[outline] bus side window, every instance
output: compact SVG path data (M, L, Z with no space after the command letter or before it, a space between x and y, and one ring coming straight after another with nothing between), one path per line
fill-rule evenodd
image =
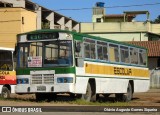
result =
M90 58L90 44L86 43L84 43L84 48L85 58Z
M139 64L142 65L146 65L146 51L143 50L139 50Z
M107 43L105 42L97 41L97 55L99 60L103 60L108 61L108 56Z
M95 49L95 40L88 38L84 38L84 54L85 58L89 58L94 59L96 58Z
M121 58L121 62L125 63L129 63L129 52L128 47L121 46L120 48Z
M134 64L138 64L138 49L136 48L130 48L130 53L131 63Z
M119 62L119 56L118 45L116 45L110 44L109 46L110 60L112 62Z
M103 56L102 47L101 45L97 45L97 50L98 58L99 60L103 60Z
M95 51L95 44L90 44L91 48L91 58L94 59L96 58Z
M108 53L107 46L103 46L103 60L109 61L108 60Z

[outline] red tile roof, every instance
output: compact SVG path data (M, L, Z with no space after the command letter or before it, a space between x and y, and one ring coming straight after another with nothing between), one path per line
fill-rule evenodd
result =
M144 47L148 49L148 56L151 57L160 57L160 41L129 41L131 42L127 42L127 43L135 45Z

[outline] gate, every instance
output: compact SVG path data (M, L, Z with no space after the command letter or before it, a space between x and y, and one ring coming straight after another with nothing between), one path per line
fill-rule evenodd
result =
M160 68L152 70L150 72L150 88L160 88Z

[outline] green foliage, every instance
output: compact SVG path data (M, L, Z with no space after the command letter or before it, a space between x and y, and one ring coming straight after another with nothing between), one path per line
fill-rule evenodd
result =
M155 24L160 24L160 15L153 21L151 22Z

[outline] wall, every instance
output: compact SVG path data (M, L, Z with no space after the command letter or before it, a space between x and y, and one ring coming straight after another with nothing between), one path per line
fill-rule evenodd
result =
M148 66L150 70L151 70L157 67L157 64L158 58L153 58L149 57L148 62Z
M138 22L106 22L104 23L81 23L81 31L82 33L95 32L144 32L149 31L150 23Z
M146 36L146 33L142 33L138 32L136 33L95 33L97 34L91 33L90 35L101 37L114 40L119 41L148 41L148 36Z
M20 27L21 21L20 10L16 8L0 8L0 46L3 47L12 47L13 49L16 38L16 34L20 33L21 32Z
M160 24L152 24L151 27L151 32L155 33L160 34Z
M22 8L0 8L0 46L2 47L6 47L15 48L16 39L16 35L20 33L29 31L37 29L36 28L36 14L33 12L31 12ZM22 26L22 15L24 18L24 23Z
M35 30L36 30L37 23L35 22L37 22L36 20L37 14L35 12L24 10L26 9L21 9L21 18L24 17L24 24L21 24L21 33L30 31Z

